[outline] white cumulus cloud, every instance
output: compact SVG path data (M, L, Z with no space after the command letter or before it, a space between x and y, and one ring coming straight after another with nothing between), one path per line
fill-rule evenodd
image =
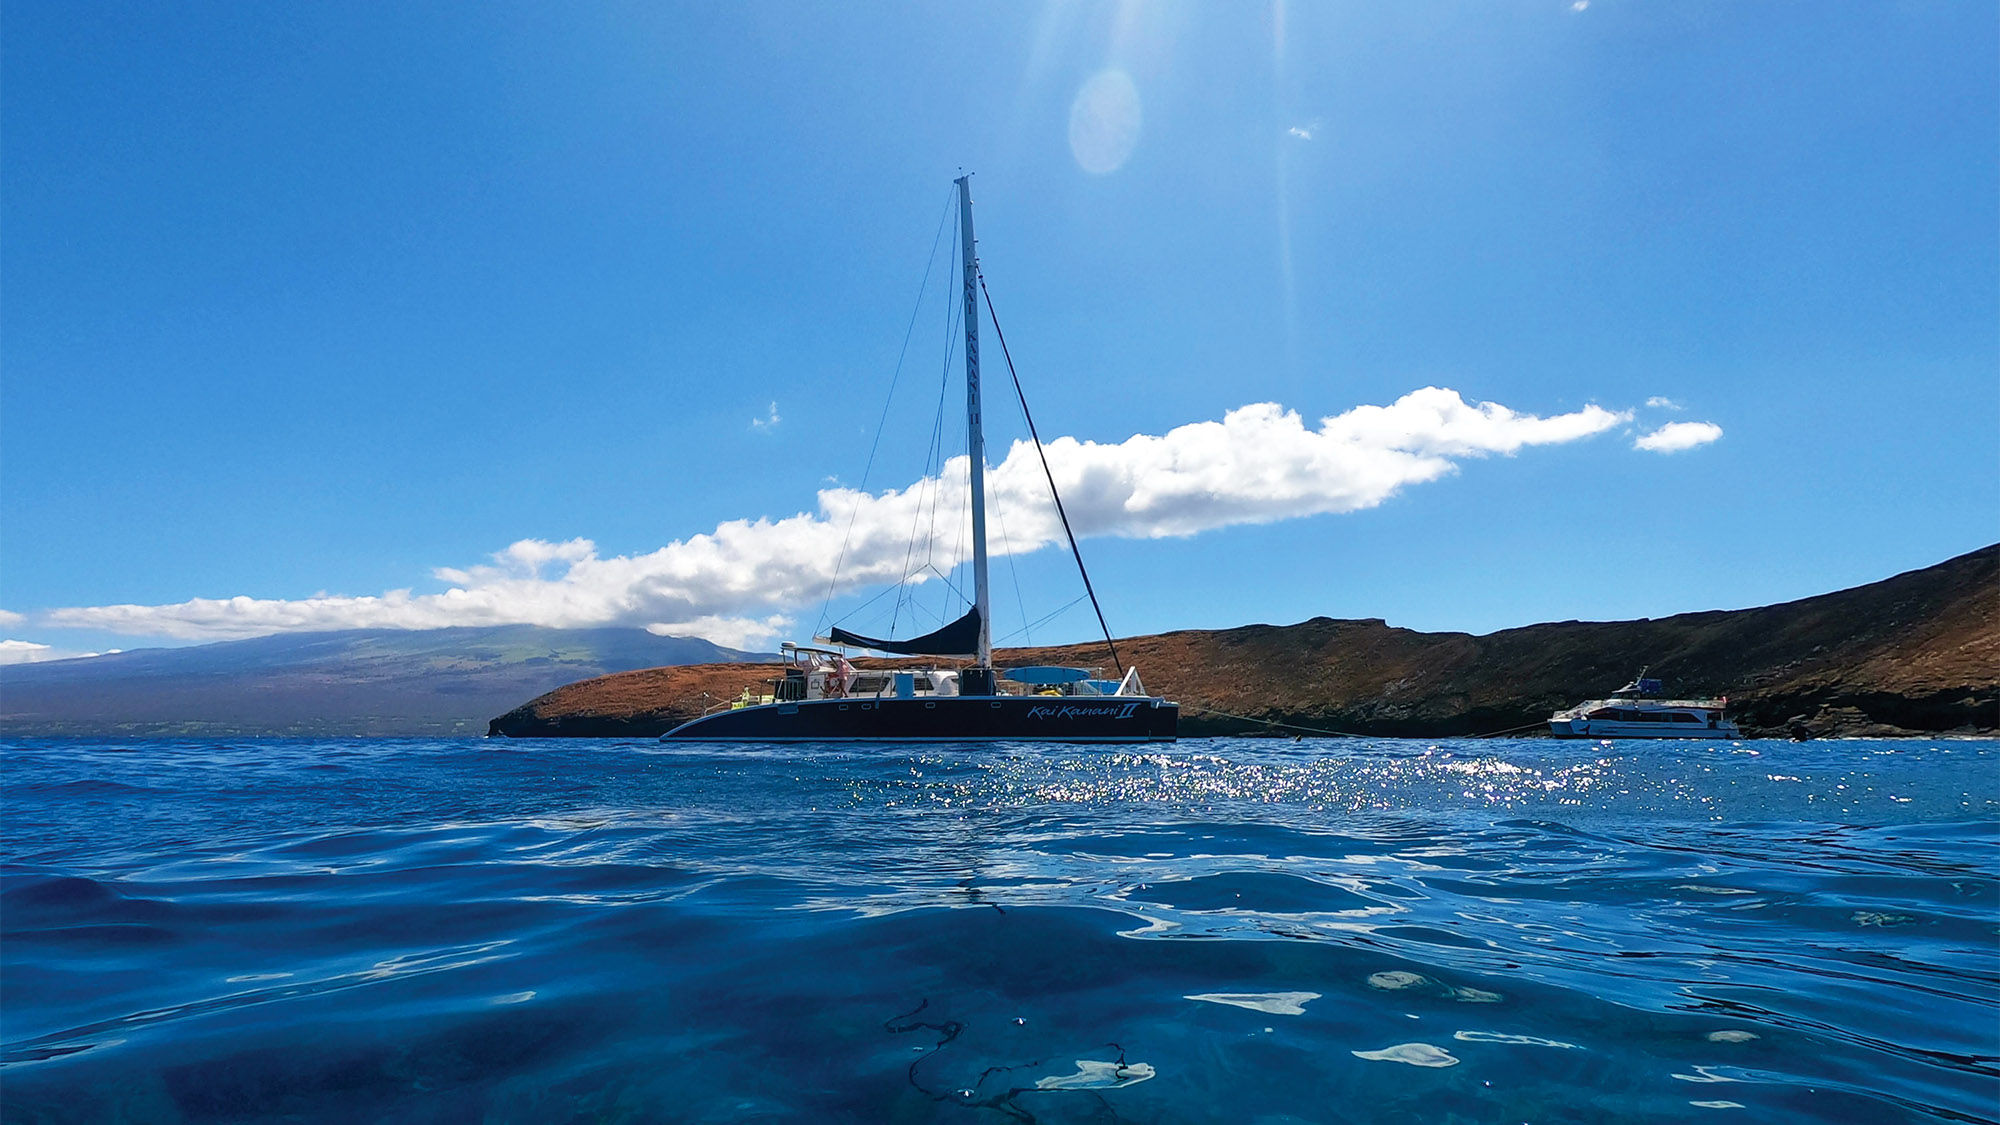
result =
M63 650L47 644L15 639L0 640L0 666L43 662L100 655L98 653Z
M1675 422L1664 425L1653 431L1637 438L1634 442L1634 449L1662 453L1678 452L1714 442L1722 437L1723 432L1721 426L1708 422Z
M794 623L790 617L779 613L761 618L737 617L710 615L682 622L656 622L646 626L647 631L655 635L674 637L699 637L726 647L750 649L766 645Z
M753 417L750 422L751 429L766 430L777 427L781 420L778 410L778 404L773 400L769 405L767 416L761 418Z
M1665 409L1676 411L1683 409L1680 404L1665 396L1652 396L1646 400L1645 405L1649 408Z
M200 598L169 605L119 605L57 609L40 616L46 625L188 639L223 639L286 631L522 623L562 627L629 624L745 648L770 643L790 622L783 612L837 593L899 581L912 557L948 574L967 550L959 523L969 464L963 456L948 460L938 476L877 494L835 485L818 491L816 509L785 517L734 520L645 554L601 557L591 540L521 540L480 565L435 570L446 591L421 595L407 589L366 596L322 595L304 599ZM1046 444L1047 457L1079 536L1183 537L1218 528L1366 509L1381 504L1405 487L1445 477L1463 460L1586 438L1631 421L1631 413L1594 406L1544 418L1428 386L1385 406L1362 406L1312 423L1274 403L1250 404L1211 420L1110 444L1060 437ZM1008 534L996 552L1028 553L1060 541L1061 531L1033 445L1018 441L988 474L988 495ZM913 527L931 528L912 546Z

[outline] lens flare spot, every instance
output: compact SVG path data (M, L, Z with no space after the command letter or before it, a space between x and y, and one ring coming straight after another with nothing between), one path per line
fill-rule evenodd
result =
M1096 74L1085 83L1072 103L1068 134L1071 150L1080 168L1093 175L1105 175L1115 171L1126 163L1137 143L1142 126L1142 112L1138 92L1131 78L1123 70L1107 69Z

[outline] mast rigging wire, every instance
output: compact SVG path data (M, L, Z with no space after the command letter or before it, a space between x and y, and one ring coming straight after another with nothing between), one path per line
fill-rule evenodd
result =
M1017 600L1017 608L1022 619L1027 619L1027 612L1019 583L1018 569L1014 561L1014 552L1004 523L1004 506L996 502L990 506L1002 539L1002 557L1006 562L1008 571ZM1028 637L1028 643L1032 644L1031 633Z
M908 588L911 577L927 568L934 569L936 509L942 488L941 478L944 405L950 381L950 358L948 350L940 374L938 403L934 413L933 428L926 449L926 458L918 489L917 503L913 510L911 531L906 547L905 564L897 585L898 592L888 635L893 638L904 605L917 609L916 593ZM926 499L929 505L929 525L925 532L926 555L922 566L916 566L914 555L920 525L925 521ZM951 303L946 304L946 340L950 340L958 315Z
M895 390L917 319L921 312L923 300L936 259L936 251L950 217L955 196L954 192L947 194L947 199L933 243L899 355L861 480L860 491L865 491L894 396ZM831 600L837 585L860 506L856 504L851 511L833 574L829 579L819 621L822 627L827 624Z
M1079 595L1070 601L999 639L1001 641L1011 641L1016 637L1026 636L1026 643L1032 646L1031 630L1040 626L1055 618L1080 602L1086 600L1086 595Z

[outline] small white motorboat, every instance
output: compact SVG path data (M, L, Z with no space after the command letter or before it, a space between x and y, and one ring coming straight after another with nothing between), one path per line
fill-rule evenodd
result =
M1552 734L1562 738L1657 738L1734 739L1742 737L1736 724L1725 717L1726 697L1707 699L1665 699L1662 680L1647 678L1643 669L1638 677L1606 698L1592 700L1554 714L1549 721Z

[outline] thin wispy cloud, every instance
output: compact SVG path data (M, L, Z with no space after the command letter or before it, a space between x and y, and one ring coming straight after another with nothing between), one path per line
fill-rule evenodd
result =
M1679 411L1683 409L1682 405L1669 398L1662 396L1651 396L1645 402L1645 406L1649 408L1664 409L1674 411Z
M1296 125L1288 128L1287 133L1296 138L1309 141L1313 139L1316 131L1320 128L1322 124L1318 119L1303 125Z
M769 405L767 414L762 417L753 417L750 421L750 427L755 430L767 430L777 427L781 421L776 401L772 401Z
M963 494L969 465L963 456L948 460L938 476L876 494L838 486L819 490L815 509L782 518L737 519L646 554L602 557L589 539L518 541L479 566L435 570L446 591L421 595L405 588L371 596L320 596L304 599L200 598L169 605L120 605L58 609L39 616L44 625L186 639L223 639L286 631L521 623L565 627L628 625L740 647L766 645L792 624L786 613L836 594L899 581L912 555L911 528L935 525L934 537L914 543L914 555L949 573L966 550L947 503L933 521L939 498ZM1594 406L1546 418L1428 386L1384 406L1362 406L1312 423L1275 403L1249 404L1212 420L1110 444L1057 437L1045 449L1078 535L1153 538L1189 536L1225 527L1358 511L1378 506L1407 488L1449 476L1468 460L1581 440L1630 422L1632 413ZM1017 441L988 475L988 496L1008 531L995 553L1028 553L1060 542L1062 533L1032 444Z
M1708 422L1676 422L1667 424L1634 440L1634 449L1652 452L1669 453L1682 451L1711 443L1721 438L1723 434L1721 426Z

